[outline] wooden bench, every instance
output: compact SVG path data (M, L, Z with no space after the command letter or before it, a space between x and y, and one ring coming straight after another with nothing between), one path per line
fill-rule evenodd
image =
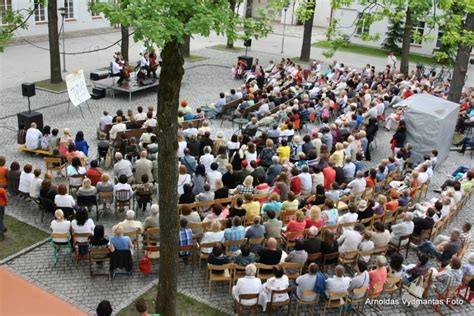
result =
M219 114L221 116L222 116L230 110L237 107L243 100L241 99L243 98L241 98L231 101L224 105Z
M31 150L26 147L27 146L20 146L19 149L19 151L24 152L26 152L39 155L46 156L52 156L52 155L49 151L45 150L38 149L36 150Z
M142 135L146 132L146 128L140 128L136 129L130 129L120 132L117 133L116 139L120 139L121 135L125 134L127 139L130 139L131 137L135 137L138 141ZM197 119L183 122L181 125L183 128L187 128L190 122L192 122L194 127L198 128L202 126L202 122L206 119L202 118L204 119ZM157 127L153 127L153 133L157 134Z
M263 100L256 103L255 104L244 109L243 116L244 117L246 117L251 113L258 110L260 107L260 106L264 104L264 102Z

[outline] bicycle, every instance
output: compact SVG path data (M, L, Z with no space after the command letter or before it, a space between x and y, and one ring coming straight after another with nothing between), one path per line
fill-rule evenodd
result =
M450 80L452 75L450 67L442 66L440 71L438 74L434 79L434 83L437 84L443 83L448 80Z

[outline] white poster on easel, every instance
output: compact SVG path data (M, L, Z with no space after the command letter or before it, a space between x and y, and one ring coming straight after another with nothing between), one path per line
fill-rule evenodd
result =
M66 82L68 93L71 103L75 106L77 106L91 98L85 80L84 74L82 69L70 73L66 77Z

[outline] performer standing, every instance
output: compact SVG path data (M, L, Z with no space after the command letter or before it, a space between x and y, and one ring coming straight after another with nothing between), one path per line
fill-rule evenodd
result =
M390 53L387 57L387 63L390 67L393 73L394 71L395 73L396 67L397 59L395 55L394 56L394 52L390 52Z

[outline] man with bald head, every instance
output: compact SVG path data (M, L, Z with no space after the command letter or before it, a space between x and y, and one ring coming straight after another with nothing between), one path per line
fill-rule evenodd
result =
M282 255L282 250L278 249L277 248L277 240L274 238L269 238L266 243L264 248L257 252L260 258L259 261L261 264L274 265L280 263Z
M326 294L329 298L329 293L332 292L346 292L348 289L350 285L351 279L350 277L346 277L344 276L345 270L343 266L341 265L337 265L335 269L335 274L332 278L328 278L326 281Z
M138 183L142 183L142 177L145 173L151 181L153 178L152 172L153 168L153 164L151 160L147 159L147 152L148 151L144 150L140 152L140 157L141 158L136 161L135 170L135 178Z
M30 150L34 150L41 149L41 143L42 135L41 131L37 128L37 124L33 122L30 126L26 133L25 143L26 147Z

